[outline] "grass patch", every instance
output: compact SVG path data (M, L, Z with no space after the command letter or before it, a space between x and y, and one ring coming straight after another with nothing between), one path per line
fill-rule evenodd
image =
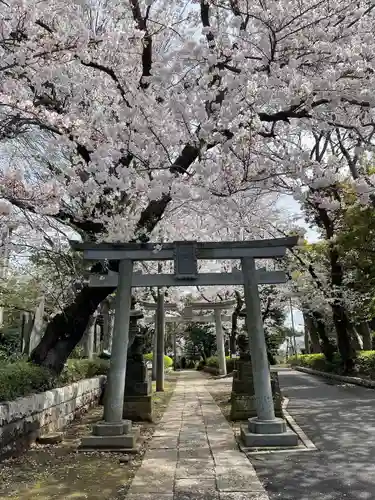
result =
M175 387L177 379L176 374L172 374L165 379L165 391L157 394L153 383L154 423L141 423L141 437L144 441L139 453L131 457L131 461L125 464L119 462L120 454L114 454L101 452L77 453L76 449L82 436L90 433L92 424L102 419L103 407L97 407L91 410L80 419L72 423L65 431L63 442L57 445L45 446L35 445L20 457L3 461L0 468L0 500L10 499L23 500L78 500L82 499L97 500L123 500L136 471L140 465L145 451L157 424L167 407Z

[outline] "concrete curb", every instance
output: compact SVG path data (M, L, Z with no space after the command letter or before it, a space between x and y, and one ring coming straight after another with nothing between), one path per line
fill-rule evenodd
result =
M351 384L365 387L375 389L375 380L369 380L358 377L343 376L331 373L319 371L304 367L300 367L296 366L291 368L295 370L313 375L314 375L333 380L344 382Z
M289 402L288 398L284 397L283 404L282 403L283 414L285 419L292 429L298 436L304 445L308 450L318 450L314 444L308 437L302 429L296 422L292 416L291 416L287 410L287 407Z
M288 398L284 396L282 406L284 417L291 429L295 432L302 443L297 446L289 447L258 448L258 449L244 447L236 435L237 442L241 451L245 453L249 457L256 457L260 455L277 454L281 453L286 454L319 451L317 447L314 444L307 436L291 415L286 410L289 402Z

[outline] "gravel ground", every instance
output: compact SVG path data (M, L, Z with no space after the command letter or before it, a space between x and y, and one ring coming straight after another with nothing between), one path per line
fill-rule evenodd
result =
M102 418L103 408L99 407L93 409L66 429L62 443L55 445L35 445L21 457L5 460L0 465L0 500L6 499L29 500L65 500L69 499L112 500L120 500L125 498L127 489L136 471L142 462L142 458L156 426L163 414L173 393L177 378L173 375L166 379L164 393L154 393L154 423L145 423L141 425L141 436L144 441L140 453L130 457L129 463L120 463L120 458L124 455L99 452L84 453L75 451L82 435L90 433L91 425Z

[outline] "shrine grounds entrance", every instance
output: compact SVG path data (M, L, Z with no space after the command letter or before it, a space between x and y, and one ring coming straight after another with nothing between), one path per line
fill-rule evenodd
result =
M71 247L77 251L83 251L84 260L119 260L119 272L105 275L91 275L90 286L101 287L117 287L114 331L109 373L107 382L103 421L99 422L93 426L93 435L82 438L82 446L92 448L130 449L135 447L137 437L130 420L123 420L123 411L131 303L131 287L170 286L244 285L246 320L252 364L257 417L248 420L248 429L244 430L242 436L247 446L292 446L297 444L297 435L288 429L285 420L275 417L269 369L258 288L258 284L274 284L286 282L286 273L279 271L256 270L255 259L282 258L288 249L298 245L298 237L276 239L233 242L203 242L187 241L161 244L113 243L94 244L71 242ZM241 271L234 271L230 273L198 273L198 260L219 260L222 259L241 259ZM174 274L145 274L133 272L134 261L165 261L174 260ZM160 300L160 317L164 317L164 301Z

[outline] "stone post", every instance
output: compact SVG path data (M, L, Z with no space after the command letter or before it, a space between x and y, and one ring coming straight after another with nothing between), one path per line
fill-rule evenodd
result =
M219 372L220 375L227 375L226 365L225 350L224 335L222 326L221 311L220 309L214 309L215 324L216 332L217 350L218 354Z
M242 260L242 266L244 277L244 287L246 307L246 326L248 331L249 345L254 376L254 386L256 401L257 415L259 420L273 420L275 417L272 394L270 373L267 354L261 311L260 300L255 272L255 264L254 259L248 258Z
M101 337L102 327L96 321L94 328L94 339L95 337L94 348L95 354L96 354L100 353L101 349Z
M21 350L22 354L30 354L30 338L31 332L33 325L34 320L32 314L28 311L23 311L21 314L22 327L21 328Z
M129 260L121 260L119 266L119 281L116 296L116 309L110 366L106 389L106 393L104 413L104 420L109 423L121 422L122 420L127 358L127 353L129 337L129 330L131 303L131 287L133 267L133 262Z
M158 332L157 323L157 314L155 311L154 318L154 328L153 345L153 349L152 370L152 380L156 382L157 372L157 336L158 338L157 330Z
M114 322L114 315L111 309L109 301L105 300L102 307L103 323L103 350L109 352L111 351L112 341Z
M37 307L35 312L33 324L30 334L28 345L28 354L30 354L33 350L39 343L41 339L43 333L44 325L44 318L45 298L46 297L42 296Z
M132 420L123 420L124 397L126 378L127 355L129 339L131 308L131 288L133 268L133 262L129 260L120 260L118 284L116 296L116 309L114 329L109 371L105 388L104 403L104 420L93 425L93 435L82 437L80 448L84 451L88 449L96 449L109 451L128 450L134 451L139 433L139 428L132 428Z
M94 349L95 333L96 315L96 311L90 318L83 337L83 344L82 342L83 350L83 355L89 359L93 359Z
M241 434L246 446L268 446L297 445L298 441L297 435L287 429L286 423L283 419L275 417L270 374L261 311L261 307L257 281L255 263L253 258L242 258L242 269L244 280L244 291L246 307L246 325L248 332L249 344L253 373L255 398L257 417L248 419L248 429L241 428Z
M156 392L164 392L164 354L165 320L164 293L160 290L158 290L157 313L156 317L157 333L157 342L156 373Z
M177 369L177 350L176 333L176 328L174 325L173 340L173 368L175 372Z

